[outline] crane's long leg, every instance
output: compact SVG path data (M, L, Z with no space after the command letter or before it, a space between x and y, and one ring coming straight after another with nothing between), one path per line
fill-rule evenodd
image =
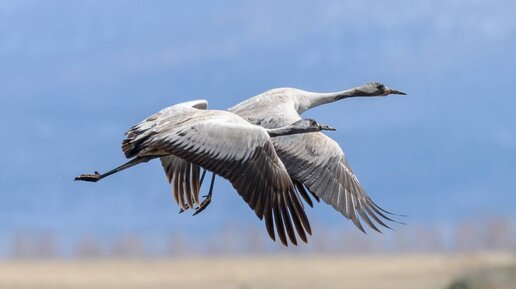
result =
M75 176L75 181L79 181L96 182L106 177L121 171L139 164L145 162L147 162L152 159L157 158L154 156L149 156L147 157L137 157L103 174L101 174L96 171L92 174L81 174L80 176L76 177Z
M212 173L212 177L209 190L208 195L205 196L205 198L199 207L195 212L193 215L194 216L200 213L204 210L205 210L207 206L211 203L213 189L214 185L215 177L216 176L215 173Z

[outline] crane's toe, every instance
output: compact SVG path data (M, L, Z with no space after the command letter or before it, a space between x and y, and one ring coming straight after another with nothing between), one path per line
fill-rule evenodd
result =
M96 171L95 170L94 174L82 174L74 179L76 181L83 181L92 182L96 182L101 179L101 175Z
M199 207L199 209L198 207L193 215L194 216L200 213L204 210L205 210L207 206L211 203L211 195L207 195L203 201L201 203Z

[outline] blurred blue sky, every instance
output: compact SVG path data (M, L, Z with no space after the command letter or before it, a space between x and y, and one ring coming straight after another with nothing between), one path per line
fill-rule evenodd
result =
M218 180L212 205L200 216L178 215L159 162L146 164L94 184L73 182L73 177L81 173L107 170L125 161L120 149L123 134L130 126L162 108L182 101L199 98L208 99L212 108L224 109L270 88L287 86L316 91L336 91L375 80L407 92L409 96L347 100L315 109L305 115L339 128L330 134L344 149L352 166L368 192L382 206L392 211L409 215L408 223L448 223L490 215L516 218L516 118L515 114L516 48L516 2L507 0L365 1L36 1L0 0L0 117L3 125L0 134L2 155L0 181L0 241L22 231L51 231L67 236L86 234L108 235L118 232L144 232L151 234L185 231L195 235L202 230L215 231L227 225L257 227L265 233L263 226L226 181ZM337 227L354 226L327 205L320 204L307 212L314 223Z

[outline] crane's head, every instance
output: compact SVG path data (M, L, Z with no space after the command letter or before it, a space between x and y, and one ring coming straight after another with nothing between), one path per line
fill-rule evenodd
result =
M378 82L371 82L363 85L354 89L356 90L355 95L358 96L386 96L392 94L405 95L407 94L398 90L387 87L383 84Z

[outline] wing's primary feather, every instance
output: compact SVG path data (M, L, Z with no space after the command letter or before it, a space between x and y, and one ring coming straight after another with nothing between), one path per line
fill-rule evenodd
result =
M307 198L308 194L302 190L305 188L314 195L319 197L332 206L355 224L361 231L365 232L361 223L360 218L375 231L380 231L372 220L383 227L391 228L381 220L383 219L396 222L384 214L385 211L374 203L362 187L345 158L343 151L337 143L323 133L315 132L316 133L285 136L272 138L276 151L283 162L292 179L296 182L298 189L303 197Z

